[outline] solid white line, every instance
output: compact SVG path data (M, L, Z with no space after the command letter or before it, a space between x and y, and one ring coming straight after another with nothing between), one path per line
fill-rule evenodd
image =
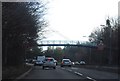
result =
M30 69L26 72L21 75L14 80L14 81L18 81L16 80L21 79L27 75L33 68Z

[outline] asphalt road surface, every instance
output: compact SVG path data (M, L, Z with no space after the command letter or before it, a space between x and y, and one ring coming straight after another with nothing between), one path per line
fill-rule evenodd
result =
M28 74L23 78L21 79L78 79L83 80L83 79L92 81L96 81L100 79L103 79L108 80L106 79L110 80L112 79L114 80L118 80L120 76L118 75L119 74L106 72L94 70L81 68L73 67L63 67L57 66L56 69L51 68L47 68L43 70L41 66L34 66L31 72L28 73L30 74Z

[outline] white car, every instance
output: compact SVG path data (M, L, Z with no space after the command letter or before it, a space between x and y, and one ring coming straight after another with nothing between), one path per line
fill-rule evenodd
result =
M85 65L86 64L85 61L80 61L80 65Z
M43 64L42 68L45 69L47 67L51 68L56 69L56 63L54 58L50 57L46 57L44 61L43 60Z
M72 62L72 65L75 65L75 62Z
M57 66L58 64L57 60L54 60L54 61L56 64Z
M80 63L76 61L77 62L74 62L75 65L79 65Z
M72 61L71 63L70 59L63 59L62 58L61 67L66 66L67 66L71 67L72 65Z

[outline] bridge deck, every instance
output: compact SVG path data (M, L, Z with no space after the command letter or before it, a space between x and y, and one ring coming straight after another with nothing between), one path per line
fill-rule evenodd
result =
M84 47L93 48L97 48L97 45L89 42L87 41L80 41L66 40L43 40L39 41L39 42L38 46L75 46Z
M97 46L84 45L80 45L72 44L40 44L37 46L73 46L84 47L93 48L97 48Z

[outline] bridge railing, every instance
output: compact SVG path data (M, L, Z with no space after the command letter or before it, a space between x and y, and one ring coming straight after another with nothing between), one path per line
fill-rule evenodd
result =
M78 45L76 44L80 45L78 44L82 45L86 45L95 46L97 45L95 43L91 43L87 41L83 41L75 40L41 40L40 42L39 40L39 45L44 44L65 44Z

